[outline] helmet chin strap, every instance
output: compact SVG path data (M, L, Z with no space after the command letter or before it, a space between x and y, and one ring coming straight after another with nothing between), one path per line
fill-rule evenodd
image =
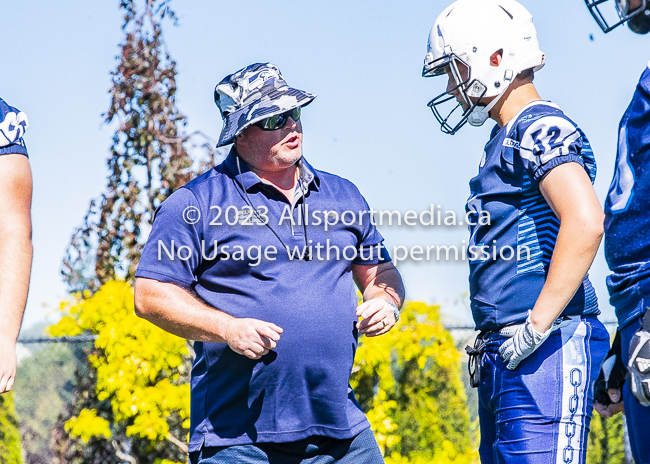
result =
M468 117L468 121L471 126L478 127L483 125L489 118L489 112L503 96L508 87L507 87L499 94L486 106L476 106L472 111Z
M494 98L487 106L481 106L477 105L472 111L468 117L468 121L471 126L478 127L483 125L489 118L489 112L498 102L506 92L514 80L515 73L511 70L506 70L504 76L505 83L508 83L504 87L503 91L494 97Z

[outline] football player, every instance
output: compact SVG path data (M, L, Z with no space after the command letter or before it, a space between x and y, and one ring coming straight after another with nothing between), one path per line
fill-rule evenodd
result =
M593 406L593 386L600 364L609 349L609 335L597 316L599 312L596 296L587 274L602 237L604 215L592 185L596 172L595 159L586 135L557 105L541 99L533 83L535 73L543 67L546 56L540 49L531 14L515 0L458 0L441 12L430 33L422 76L445 76L447 89L428 103L445 133L454 134L467 123L478 127L490 119L496 121L478 168L478 173L470 182L471 195L465 207L471 220L469 249L471 310L479 333L474 348L468 348L472 384L478 387L481 442L479 452L482 463L585 463L588 430ZM475 219L488 212L489 224Z
M596 385L596 409L603 415L608 417L620 411L624 406L633 457L637 464L650 464L650 445L645 428L650 422L650 297L650 238L648 231L650 212L650 68L645 68L631 101L619 125L619 137L615 171L605 205L605 255L612 273L607 280L610 300L616 311L619 333L606 362L602 366L599 380ZM605 34L624 23L636 34L650 33L650 0L585 0L591 13ZM628 388L621 388L625 382L626 368Z

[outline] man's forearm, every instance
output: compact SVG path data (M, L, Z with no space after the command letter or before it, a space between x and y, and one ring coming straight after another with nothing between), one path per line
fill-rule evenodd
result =
M15 342L19 335L28 294L32 260L33 250L29 229L6 230L0 227L0 243L2 247L0 251L0 319L0 337Z
M374 298L383 298L394 303L399 309L402 306L404 298L404 289L401 277L395 267L380 271L375 278L363 291L363 296L364 302Z
M159 282L154 280L137 278L135 288L135 302L137 314L165 330L183 338L198 341L221 343L225 343L225 331L227 324L233 317L202 302L187 291L173 284Z
M547 278L544 286L537 300L531 316L534 328L539 331L546 331L562 312L566 306L571 300L584 279L592 263L601 240L602 234L596 224L593 228L587 227L578 220L574 220L561 224Z

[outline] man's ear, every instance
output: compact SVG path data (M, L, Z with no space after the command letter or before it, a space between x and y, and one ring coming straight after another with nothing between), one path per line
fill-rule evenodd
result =
M503 49L500 49L492 54L490 57L490 65L494 67L498 67L502 61Z

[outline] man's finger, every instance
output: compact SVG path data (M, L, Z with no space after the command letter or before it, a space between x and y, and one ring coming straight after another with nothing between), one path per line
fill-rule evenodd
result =
M251 359L257 359L261 358L261 356L249 349L248 349L244 351L243 352L242 354Z
M612 388L608 389L608 394L610 399L612 403L617 403L621 401L621 393L619 389L615 389Z
M7 392L12 390L11 389L13 388L15 376L11 376L13 377L10 377L7 383L6 390Z
M367 328L373 326L377 324L381 325L381 321L384 321L388 315L383 311L379 311L360 321L359 326ZM388 321L385 322L388 324Z
M8 376L4 375L0 378L0 393L4 393L8 391L10 391L6 388L7 386Z
M390 331L394 324L392 324L384 327L384 328L377 331L374 330L370 331L366 331L362 334L368 337L373 337L377 336L382 335Z
M361 317L361 316L368 306L369 304L369 302L364 302L357 307L356 312L357 317Z
M250 348L249 349L257 355L263 355L266 350L268 352L262 344L258 342L254 342Z
M365 319L357 324L357 328L364 333L371 332L378 332L388 327L394 326L396 322L392 314L382 316L381 314L370 319Z
M362 312L361 316L365 320L371 318L375 315L381 311L385 304L381 301L371 300L367 308Z
M602 417L606 417L607 418L612 417L612 414L607 407L600 403L596 402L595 404L594 402L594 408Z
M266 326L268 327L276 333L278 334L278 335L283 333L283 329L275 324L270 322L265 322Z
M265 337L276 342L280 340L280 332L279 332L271 327L272 324L269 323L269 325L263 324L259 325L256 330L260 336Z
M261 338L263 347L269 350L273 350L276 346L276 341L266 336L262 335Z
M608 406L608 410L611 414L612 416L617 414L620 413L624 413L624 403L622 401L615 403L611 404Z
M359 333L368 336L374 336L379 335L385 333L391 329L395 324L394 319L389 319L388 317L366 326L361 325L365 320L360 323Z

